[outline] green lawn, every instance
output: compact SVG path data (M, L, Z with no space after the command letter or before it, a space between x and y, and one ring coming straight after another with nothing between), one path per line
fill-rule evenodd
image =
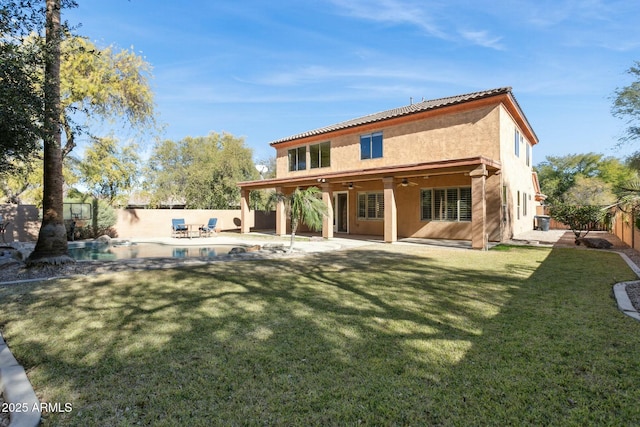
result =
M0 328L18 360L24 365L41 401L74 405L71 414L45 414L45 425L107 426L112 425L456 425L637 425L640 420L640 323L618 312L612 293L613 283L636 278L618 254L570 249L520 248L486 252L443 250L390 245L298 258L220 263L180 269L109 275L0 288Z

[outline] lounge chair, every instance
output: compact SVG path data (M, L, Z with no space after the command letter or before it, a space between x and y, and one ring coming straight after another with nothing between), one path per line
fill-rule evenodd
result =
M207 225L203 225L199 230L200 231L200 235L205 235L209 236L213 233L216 233L217 219L218 218L210 218Z
M182 217L178 219L172 219L172 237L179 237L181 236L188 237L188 227L186 226L185 221Z

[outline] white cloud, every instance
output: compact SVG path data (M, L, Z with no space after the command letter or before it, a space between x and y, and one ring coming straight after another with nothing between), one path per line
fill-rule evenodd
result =
M440 38L447 38L446 33L441 30L430 15L425 10L423 5L419 3L415 4L406 1L396 0L329 0L339 8L345 10L348 15L363 19L392 24L409 24L417 27L423 30L430 35Z
M459 41L470 42L475 45L496 50L505 50L504 46L500 43L502 37L492 35L486 30L462 31L458 33L446 29L457 27L456 21L461 12L464 13L465 7L448 2L413 2L405 0L329 0L348 15L356 18L397 25L409 25L420 29L430 36L443 40L454 42Z
M480 31L463 31L459 31L463 38L477 45L497 50L505 50L505 48L500 42L502 39L502 37L495 37L490 35L489 32L484 30Z

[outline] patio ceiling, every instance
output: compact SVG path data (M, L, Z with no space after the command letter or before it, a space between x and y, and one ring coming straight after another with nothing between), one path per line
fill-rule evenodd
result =
M421 176L452 175L469 173L479 166L484 165L490 175L498 173L501 168L501 162L484 157L474 157L472 158L456 159L389 167L353 170L349 171L299 176L242 182L237 184L244 190L253 190L278 187L293 187L337 183L359 182L377 180L388 177L399 179Z

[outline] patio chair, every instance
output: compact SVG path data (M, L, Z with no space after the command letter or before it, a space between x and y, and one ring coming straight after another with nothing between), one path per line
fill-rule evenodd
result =
M216 233L217 219L218 218L210 218L207 225L203 225L199 230L201 235L204 235L211 236L212 233Z
M172 233L171 237L189 236L188 235L188 228L185 223L185 220L182 218L174 219L176 218L172 219Z

